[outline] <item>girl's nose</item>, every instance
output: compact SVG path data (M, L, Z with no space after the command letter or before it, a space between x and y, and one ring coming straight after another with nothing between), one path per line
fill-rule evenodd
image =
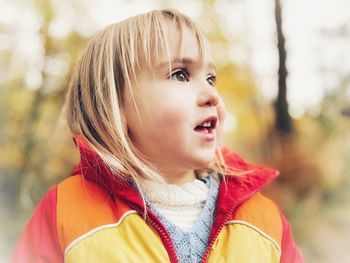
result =
M217 90L216 91L215 87L211 86L210 85L206 83L202 90L201 94L200 94L198 102L199 106L211 106L215 107L218 104L219 100L219 96Z

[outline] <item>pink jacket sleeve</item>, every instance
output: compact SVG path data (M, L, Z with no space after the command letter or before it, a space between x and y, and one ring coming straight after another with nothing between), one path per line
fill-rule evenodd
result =
M54 263L63 262L63 254L59 244L56 225L56 214L57 192L56 186L54 186L45 195L36 208L30 220L25 227L18 241L13 255L9 262L14 263L20 263L24 262L29 263L42 263L47 262Z
M303 263L304 261L303 257L301 253L295 243L293 239L293 236L291 227L284 215L283 215L281 211L280 212L282 223L283 230L282 237L282 245L281 250L282 248L282 253L280 263Z

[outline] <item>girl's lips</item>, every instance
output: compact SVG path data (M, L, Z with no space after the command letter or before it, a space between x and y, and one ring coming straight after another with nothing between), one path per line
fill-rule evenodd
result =
M215 134L214 129L202 129L204 130L200 130L196 131L195 129L195 131L200 137L206 141L210 142L215 140Z
M215 129L216 128L217 120L217 116L211 116L207 118L196 125L194 129L196 129L201 126L205 123L210 123L210 127L211 129Z
M217 117L215 116L210 116L204 120L194 128L194 131L204 140L209 142L215 140L215 130L217 121Z

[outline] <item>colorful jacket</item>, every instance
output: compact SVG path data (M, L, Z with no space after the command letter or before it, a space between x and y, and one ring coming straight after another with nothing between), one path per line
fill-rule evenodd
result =
M142 199L128 182L114 176L101 160L87 145L81 137L76 136L75 141L80 151L80 162L75 168L72 176L50 189L36 208L32 217L26 226L19 240L11 262L73 262L178 262L172 242L167 231L157 217L149 209L145 219ZM208 248L201 262L237 262L242 263L303 262L302 257L293 240L290 226L278 207L259 192L268 183L279 174L276 170L250 165L235 154L224 149L223 154L228 165L237 169L251 172L243 176L228 177L220 183L215 220L210 235Z

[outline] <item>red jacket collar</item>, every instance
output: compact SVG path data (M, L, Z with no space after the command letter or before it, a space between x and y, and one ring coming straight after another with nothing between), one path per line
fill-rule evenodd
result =
M243 201L262 189L267 184L275 178L280 173L273 169L256 166L248 163L234 153L229 151L227 148L223 148L222 153L227 165L241 171L251 171L241 176L227 176L225 182L222 180L220 186L217 204L217 220L221 221L220 218L224 219L226 213L231 207L239 205ZM141 198L127 180L113 175L112 173L99 157L88 145L85 141L82 136L75 136L74 141L80 152L80 162L74 168L72 175L80 174L86 179L95 183L104 189L113 199L117 198L127 203L137 207L142 207L143 203Z
M272 169L253 165L246 162L236 154L229 151L226 147L221 149L225 161L228 166L247 173L240 176L226 176L226 184L222 181L220 185L216 211L216 217L211 232L209 240L215 240L218 233L223 224L231 218L237 210L236 208L245 201L261 190L266 185L279 175L279 171Z

